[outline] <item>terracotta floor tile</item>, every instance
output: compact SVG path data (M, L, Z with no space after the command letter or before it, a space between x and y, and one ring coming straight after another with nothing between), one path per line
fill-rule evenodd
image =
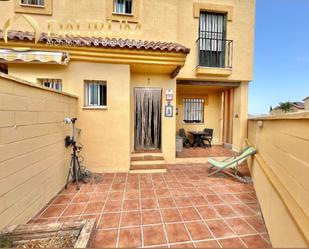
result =
M260 235L254 235L252 236L246 236L241 238L245 244L246 244L248 248L269 248L272 246L264 240Z
M188 234L184 225L185 224L179 223L175 224L165 224L165 226L169 242L170 243L185 242L189 242L190 240L190 238Z
M157 198L166 198L171 197L171 195L168 189L166 188L158 188L160 189L156 189L155 191Z
M97 193L92 193L89 198L89 202L105 202L107 198L108 194L108 192L95 192Z
M96 231L94 235L92 240L91 247L96 248L115 248L116 246L117 237L118 233L118 230L110 230L104 231L106 230L102 230L100 231Z
M235 204L240 203L240 200L236 198L233 194L221 194L219 195L221 199L222 199L228 204Z
M178 222L182 221L181 215L180 214L177 209L173 208L175 209L162 209L161 211L163 220L165 223L174 222Z
M108 196L108 199L111 200L115 201L116 200L122 200L124 195L124 192L110 192Z
M137 248L142 246L141 229L140 227L136 228L121 228L120 230L118 246L120 248Z
M97 187L96 192L105 192L110 190L111 186L110 184L99 184Z
M235 232L239 235L253 234L256 233L254 229L246 222L241 218L229 218L224 220L232 227Z
M143 190L145 189L141 190L141 198L155 198L155 194L154 190Z
M194 244L192 243L178 243L176 244L172 244L171 243L170 248L194 248Z
M208 205L208 203L206 199L202 196L198 196L194 197L190 197L192 198L190 199L194 206L203 206Z
M178 207L186 207L191 206L193 205L190 198L188 197L178 197L174 198L174 199L177 206Z
M253 198L250 194L246 193L239 193L241 194L236 194L234 195L244 203L255 203L256 201L257 200Z
M218 218L220 217L218 213L217 213L213 207L209 206L199 206L201 207L196 207L196 208L204 220L205 219L213 219Z
M126 186L125 190L128 191L138 191L139 189L139 184L136 180L136 182L131 181L133 182L131 183L126 184Z
M140 210L140 199L137 199L133 200L125 200L123 204L123 210L126 211L133 211Z
M244 204L232 204L231 206L235 211L238 215L245 216L250 216L254 215L254 213L249 207Z
M167 243L165 236L163 225L158 225L154 226L149 226L143 227L143 232L144 246L149 246L162 245Z
M202 219L198 213L195 209L196 208L188 207L186 208L179 208L179 211L184 221L191 221L200 220Z
M158 207L156 199L142 199L141 202L141 209L145 210L146 209L156 209Z
M222 239L217 241L221 244L222 248L246 248L245 244L238 238L230 238L226 239Z
M52 205L48 207L43 213L40 218L46 218L59 217L62 213L66 207L68 205Z
M139 191L133 190L128 190L130 191L126 191L125 194L124 199L127 200L132 200L140 198L140 196Z
M103 208L104 204L103 202L91 202L93 203L88 203L84 211L84 214L94 214L101 213Z
M113 185L112 183L111 190L114 191L119 191L123 192L125 187L125 184L123 183L114 183Z
M107 201L104 208L104 212L116 212L120 211L122 206L122 202L118 201L114 201L108 200Z
M84 204L72 204L68 205L63 214L61 215L63 216L67 216L80 215L83 211L85 208L86 204L82 203Z
M96 185L88 184L82 184L79 192L82 193L90 193L95 191L97 186Z
M176 207L174 200L171 198L165 198L161 199L158 199L159 207L162 208L171 208Z
M218 195L207 195L205 196L209 204L214 205L225 204L223 200L221 199L220 198Z
M142 225L141 224L141 216L140 212L135 211L133 212L123 212L121 218L121 227L134 226Z
M114 228L118 228L119 226L120 217L120 213L107 213L109 214L104 214L101 216L100 223L99 222L98 228L103 229Z
M72 203L84 203L89 201L90 195L91 194L85 193L79 193L77 194L76 194L72 201Z
M221 248L219 244L214 240L207 240L209 241L204 241L196 242L194 243L197 249L198 248Z
M209 227L211 231L217 239L218 238L226 238L234 236L236 236L236 235L228 226L223 220L207 220L206 222Z
M211 233L204 223L205 222L189 222L191 223L186 223L186 226L190 234L192 239L195 240L204 240L213 238L213 237Z
M170 192L173 197L175 197L186 196L186 192L184 190L180 189L169 189Z
M268 231L267 230L264 222L262 217L260 216L253 216L251 217L244 217L244 218L249 224L250 225L258 232L260 233L264 233Z
M231 217L233 217L237 216L235 212L227 205L217 205L212 207L214 207L214 208L217 212L217 213L224 218Z
M161 218L160 212L156 210L153 210L149 211L143 211L142 214L142 221L143 225L156 224L162 223Z
M53 202L53 204L66 204L70 203L73 198L76 195L74 194L63 194L58 196L57 196Z

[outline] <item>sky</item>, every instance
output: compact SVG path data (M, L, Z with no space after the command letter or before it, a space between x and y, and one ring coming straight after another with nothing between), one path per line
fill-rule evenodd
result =
M279 102L292 101L300 101L309 95L309 0L256 0L256 20L255 43L255 55L254 80L250 83L249 104L249 114L263 114L268 113L270 106L275 107Z

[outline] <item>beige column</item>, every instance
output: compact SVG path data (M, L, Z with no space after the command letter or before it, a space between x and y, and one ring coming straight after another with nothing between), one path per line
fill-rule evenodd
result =
M233 128L233 150L238 151L239 151L243 148L244 144L244 140L247 136L247 130L248 108L248 90L249 82L242 82L240 86L234 89L234 107Z

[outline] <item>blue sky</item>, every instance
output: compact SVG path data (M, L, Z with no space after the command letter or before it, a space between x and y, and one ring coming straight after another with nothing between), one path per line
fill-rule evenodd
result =
M254 80L250 83L249 106L249 114L260 114L268 112L270 105L275 106L280 102L289 101L297 101L302 100L309 95L309 12L309 0L256 0L256 22L255 45L255 57Z

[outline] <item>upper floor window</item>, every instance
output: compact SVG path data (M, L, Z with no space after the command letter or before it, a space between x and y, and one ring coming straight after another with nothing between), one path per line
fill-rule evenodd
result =
M231 41L226 40L226 28L227 18L226 14L206 12L202 12L200 15L199 28L199 37L198 41L199 45L199 65L207 67L221 67L219 68L229 67L229 62L231 55Z
M183 122L186 123L190 124L191 123L204 123L204 104L205 100L201 98L184 98L183 101Z
M132 14L132 1L134 0L114 0L114 13L123 14Z
M50 88L58 91L62 91L62 80L60 79L43 78L42 78L38 79L38 81L42 86Z
M21 0L21 5L28 6L43 7L45 6L44 0Z
M85 80L85 106L92 107L106 107L107 105L107 89L106 82L104 81L91 80L87 80L86 82Z

